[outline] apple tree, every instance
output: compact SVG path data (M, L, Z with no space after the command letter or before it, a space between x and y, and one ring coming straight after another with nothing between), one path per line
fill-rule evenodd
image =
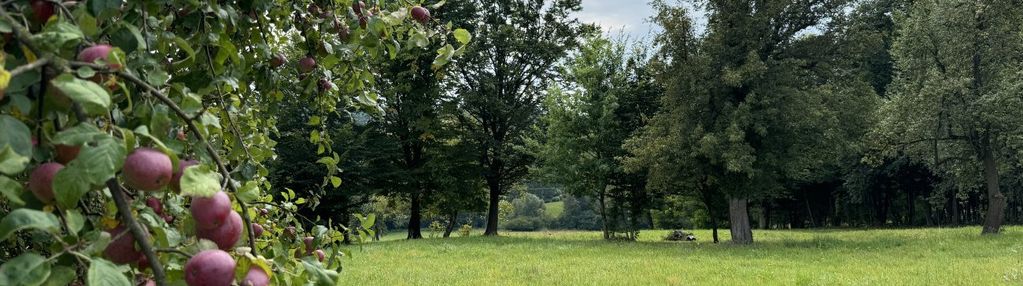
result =
M316 198L297 197L293 191L276 189L266 179L265 163L275 158L273 139L279 114L277 107L281 101L306 102L310 127L322 126L320 120L340 111L357 108L378 113L383 111L372 63L441 43L433 66L438 69L460 53L468 41L467 33L429 18L429 6L404 2L235 0L229 1L150 0L146 1L100 0L80 1L20 0L0 2L0 30L3 34L0 73L0 240L5 244L0 249L0 285L291 285L296 284L337 285L343 255L337 247L346 227L332 222L312 222L312 229L302 229L296 210L300 204L316 204ZM309 143L317 146L318 162L328 170L321 189L337 189L342 183L337 174L338 157L323 127L308 132Z

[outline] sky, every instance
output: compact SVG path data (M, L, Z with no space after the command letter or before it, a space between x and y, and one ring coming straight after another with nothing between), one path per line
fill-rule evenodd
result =
M604 32L612 36L625 35L634 41L639 39L649 41L657 31L656 25L649 22L649 19L654 13L653 9L648 5L647 0L582 0L582 10L577 15L582 22L589 23L594 23L600 26Z

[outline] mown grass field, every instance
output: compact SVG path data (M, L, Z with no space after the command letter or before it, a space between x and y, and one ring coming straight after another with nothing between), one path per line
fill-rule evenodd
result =
M405 242L403 234L391 234L385 240L354 247L343 274L348 284L365 285L1018 285L1023 284L1023 227L1010 227L1001 236L979 236L980 228L885 230L786 230L754 231L756 245L747 247L710 243L710 230L696 230L699 242L665 242L660 240L668 231L643 231L639 242L602 242L599 232L557 231L521 233L505 232L498 238L478 236L428 239ZM723 241L729 238L725 229L721 234Z

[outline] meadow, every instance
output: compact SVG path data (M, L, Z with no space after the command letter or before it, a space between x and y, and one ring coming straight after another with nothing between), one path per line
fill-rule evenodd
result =
M343 275L348 284L367 285L1018 285L1023 283L1023 227L1010 227L1000 236L981 236L979 227L950 228L862 230L763 230L754 232L756 243L750 247L710 243L710 230L697 230L698 242L668 242L661 239L669 231L659 230L642 231L638 242L612 242L600 240L600 232L570 231L503 232L501 237L481 237L477 232L467 237L431 238L414 241L403 240L403 234L393 233L381 240L352 247L352 257L346 260ZM721 234L722 242L730 239L725 229Z

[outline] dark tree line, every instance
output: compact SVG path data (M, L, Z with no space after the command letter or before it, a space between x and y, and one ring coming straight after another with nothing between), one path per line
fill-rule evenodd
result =
M984 233L998 233L1002 224L1023 222L1023 159L1023 75L1018 70L1023 64L1023 5L1015 1L865 0L708 0L689 5L655 1L653 22L663 28L651 43L611 40L571 15L581 9L579 1L505 0L451 2L435 11L438 18L469 30L474 42L456 53L452 68L431 69L432 54L412 55L378 66L382 112L340 116L332 136L344 154L341 174L347 191L323 194L331 206L318 208L316 214L349 214L376 196L408 202L408 238L422 238L423 214L444 218L449 235L461 214L486 211L485 234L497 235L500 202L514 185L539 181L574 199L581 198L598 215L605 238L634 238L641 227L707 227L729 229L734 243L753 243L753 228L902 227L982 224ZM320 183L303 179L313 163L274 165L274 185L313 190ZM282 131L277 148L294 163L315 157L315 150L302 150ZM707 27L695 27L698 15L708 18ZM303 118L287 125L301 129Z

